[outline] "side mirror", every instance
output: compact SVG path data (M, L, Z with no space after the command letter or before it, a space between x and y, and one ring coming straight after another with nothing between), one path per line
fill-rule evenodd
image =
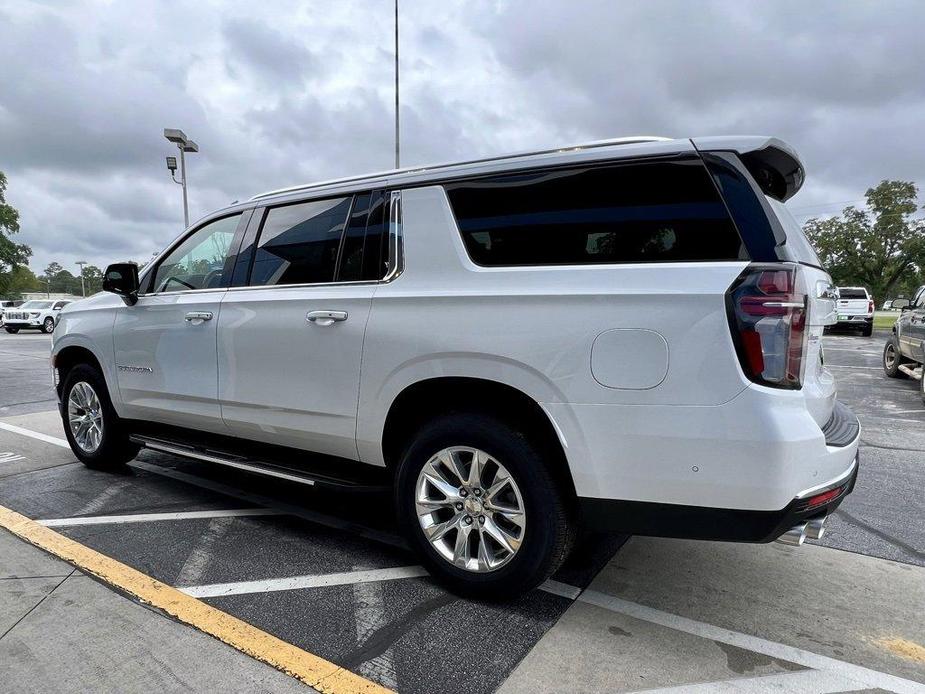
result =
M117 263L108 266L105 272L103 280L103 290L114 293L121 296L127 305L134 305L137 301L137 293L139 288L138 267L133 263Z
M898 309L902 311L908 310L910 307L910 300L903 298L895 299L890 302L891 309Z

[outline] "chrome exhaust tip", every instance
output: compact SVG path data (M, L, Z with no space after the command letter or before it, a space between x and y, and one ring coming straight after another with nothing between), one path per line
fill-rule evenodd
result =
M827 516L813 519L806 524L806 538L814 540L821 540L825 533L825 525Z
M802 523L795 526L777 538L776 542L793 546L799 546L803 544L807 537L807 523Z

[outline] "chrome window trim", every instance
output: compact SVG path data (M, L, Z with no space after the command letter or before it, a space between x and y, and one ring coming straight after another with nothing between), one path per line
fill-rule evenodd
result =
M401 190L391 191L389 205L389 228L388 259L387 257L388 268L381 282L386 283L393 281L401 275L404 269L401 198Z

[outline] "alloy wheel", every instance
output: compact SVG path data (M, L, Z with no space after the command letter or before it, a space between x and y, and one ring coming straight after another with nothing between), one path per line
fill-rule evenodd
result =
M884 362L886 369L892 370L894 366L896 358L895 349L892 343L888 343L885 350L884 355Z
M86 453L94 453L99 447L102 441L104 427L102 410L100 401L92 386L86 382L82 381L74 385L70 392L68 399L68 423L73 437L79 448Z
M477 448L454 446L442 450L429 459L419 474L415 488L416 514L426 539L442 558L458 567L478 574L497 570L512 560L522 546L526 527L526 516L521 492L515 480L505 466L494 457Z

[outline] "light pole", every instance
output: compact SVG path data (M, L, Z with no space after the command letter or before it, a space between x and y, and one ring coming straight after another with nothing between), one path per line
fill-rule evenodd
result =
M395 32L395 64L394 68L395 86L395 169L400 168L400 132L399 109L399 15L398 0L395 0L394 12L395 18L394 26Z
M75 264L80 267L80 273L82 296L85 297L86 295L84 277L83 269L86 264L87 266L87 261L77 261Z
M183 131L178 129L164 129L164 136L167 140L176 144L180 152L180 171L182 180L178 181L175 176L177 165L176 157L167 156L167 166L171 173L172 178L174 182L182 186L184 217L185 228L189 226L188 200L187 185L187 176L185 166L185 152L199 152L198 145L187 137Z

